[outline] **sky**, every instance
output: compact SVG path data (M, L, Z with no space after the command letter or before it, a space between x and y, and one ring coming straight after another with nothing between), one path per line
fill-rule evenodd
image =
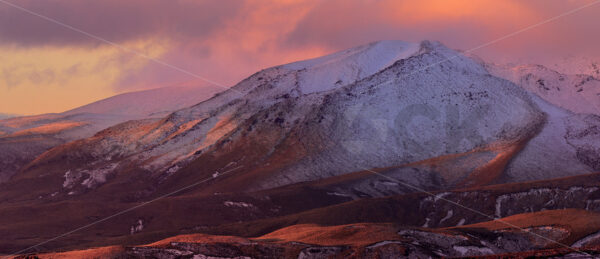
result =
M487 61L499 63L515 62L524 63L557 64L570 57L600 60L600 3L527 30L523 29L593 2L589 0L421 0L282 0L278 1L256 0L127 0L80 1L72 0L0 0L0 113L28 115L64 111L123 92L180 85L204 86L215 83L225 88L264 68L318 56L379 40L400 40L418 42L425 39L439 41L454 49L469 50L515 32L523 32L476 50L474 54Z

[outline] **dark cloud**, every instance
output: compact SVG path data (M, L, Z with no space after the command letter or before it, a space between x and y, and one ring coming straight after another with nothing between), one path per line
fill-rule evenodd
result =
M87 1L65 0L32 0L16 1L12 0L11 3L77 28L110 41L119 42L150 36L158 36L169 37L182 40L189 37L204 37L221 27L232 17L237 15L244 3L240 0L230 0L226 1L212 0L203 1L119 0ZM20 46L79 44L99 44L96 40L64 27L0 2L0 42L6 44L14 44Z

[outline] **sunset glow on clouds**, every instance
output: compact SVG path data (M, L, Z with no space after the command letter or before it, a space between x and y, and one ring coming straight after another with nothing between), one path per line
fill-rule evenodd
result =
M396 39L409 41L438 40L453 48L467 50L591 2L584 0L572 1L554 0L516 1L467 0L381 1L354 1L340 0L318 1L262 1L258 0L236 1L125 1L13 0L9 2L107 40L228 86L263 68L317 56L377 40ZM0 113L31 114L62 111L122 92L181 84L208 84L198 79L120 49L0 2ZM554 62L564 56L585 55L600 58L600 37L596 31L600 21L600 4L531 30L475 52L484 59L500 62L519 61Z

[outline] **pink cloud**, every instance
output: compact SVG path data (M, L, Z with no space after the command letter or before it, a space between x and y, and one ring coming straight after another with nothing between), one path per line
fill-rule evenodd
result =
M148 0L122 1L115 0L99 1L86 1L52 0L44 1L24 0L15 3L117 43L133 40L159 38L169 42L168 48L160 60L229 86L260 69L296 60L309 58L377 40L392 39L415 41L426 39L440 41L453 48L467 50L590 2L586 1L543 0L521 1L514 0L500 1L483 0L477 1L444 1L440 0L406 1L387 0L375 1L354 1L338 0L316 1L275 1L271 2L250 0L241 1L170 1ZM598 5L477 51L484 59L503 62L517 60L532 62L544 62L568 55L585 55L600 58L600 34L596 33L600 9ZM93 46L100 42L5 5L0 4L0 44L10 44L25 47L37 47L50 44L68 47L72 45ZM169 85L197 79L170 68L149 62L146 66L136 71L123 71L122 76L113 87L119 91Z

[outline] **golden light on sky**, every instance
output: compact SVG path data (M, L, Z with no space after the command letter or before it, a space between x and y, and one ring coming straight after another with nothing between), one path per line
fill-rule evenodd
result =
M117 92L111 87L121 78L123 73L134 73L147 65L150 61L113 47L105 45L93 48L48 46L32 48L22 48L11 46L0 47L0 69L3 81L0 97L0 112L10 114L34 114L63 111L113 95ZM130 48L143 51L148 56L157 57L164 53L165 47L158 44L140 41L139 42L123 44Z
M453 48L466 50L591 2L591 0L533 0L529 1L507 0L440 0L404 1L389 0L357 1L338 0L318 1L260 1L256 0L222 1L170 1L154 0L81 2L68 0L39 1L35 0L16 1L12 3L120 45L130 48L226 86L230 86L257 71L267 67L313 57L378 40L392 39L410 41L437 40ZM0 113L33 114L63 111L122 92L180 84L191 81L200 85L207 84L176 70L153 62L0 2ZM600 37L597 32L600 10L599 6L593 6L480 50L475 53L487 60L497 62L558 62L566 56L600 57Z

